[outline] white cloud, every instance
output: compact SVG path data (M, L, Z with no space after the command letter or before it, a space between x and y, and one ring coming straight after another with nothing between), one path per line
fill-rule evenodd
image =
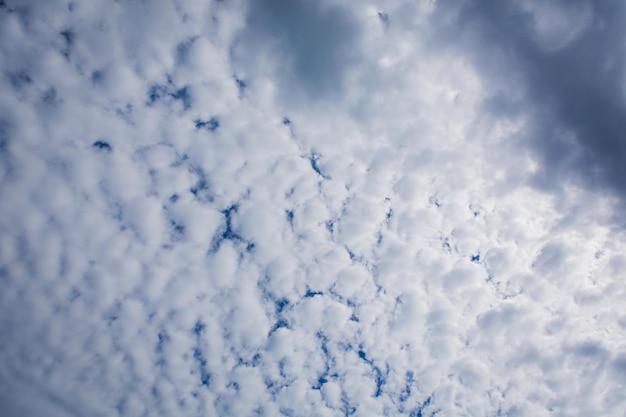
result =
M537 187L535 173L544 168L522 141L533 115L489 112L484 100L507 86L493 86L469 56L452 52L436 27L443 5L394 1L364 5L328 0L315 5L299 2L204 2L190 1L151 2L0 2L0 82L5 93L0 100L0 283L0 384L9 388L0 397L0 409L7 415L147 415L363 415L612 415L623 410L626 317L620 311L624 295L624 239L613 196L568 182L559 190ZM542 30L546 4L533 2L539 37L551 49L564 47L578 36L563 26ZM572 5L563 21L586 22ZM562 6L549 6L557 15Z

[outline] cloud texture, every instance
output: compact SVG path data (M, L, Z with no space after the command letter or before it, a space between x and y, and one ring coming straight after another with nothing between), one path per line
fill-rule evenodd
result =
M625 238L623 228L625 150L624 7L618 2L474 2L212 1L12 1L0 1L0 284L0 411L7 416L430 416L561 416L620 415L626 407Z

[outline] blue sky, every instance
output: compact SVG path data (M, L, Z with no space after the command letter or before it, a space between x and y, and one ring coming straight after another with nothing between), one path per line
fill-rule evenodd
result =
M626 9L619 1L424 1L258 0L48 1L0 0L0 387L0 415L9 417L146 416L562 416L620 415L626 407L625 221Z

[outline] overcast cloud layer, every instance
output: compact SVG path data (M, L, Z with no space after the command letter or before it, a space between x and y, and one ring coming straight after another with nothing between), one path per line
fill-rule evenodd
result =
M626 237L624 233L626 189L626 8L621 1L344 1L230 0L74 1L0 0L0 404L0 415L9 417L154 416L623 416L626 408Z

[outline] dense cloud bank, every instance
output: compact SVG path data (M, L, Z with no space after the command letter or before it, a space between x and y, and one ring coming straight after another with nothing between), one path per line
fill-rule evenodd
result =
M626 25L626 8L622 2L613 0L589 1L555 1L528 0L515 2L447 2L437 10L438 31L458 54L466 52L473 63L486 78L491 96L485 112L501 117L526 118L532 126L524 129L520 138L541 160L541 170L535 179L534 186L548 187L557 192L564 182L575 181L589 187L602 189L618 194L622 200L626 197L626 134L624 128L626 117L626 42L623 29ZM453 41L449 37L458 37L461 41Z
M12 1L0 1L0 352L0 414L10 416L415 416L561 416L620 415L626 407L625 237L623 232L624 164L624 7L618 2L471 2L213 1Z

